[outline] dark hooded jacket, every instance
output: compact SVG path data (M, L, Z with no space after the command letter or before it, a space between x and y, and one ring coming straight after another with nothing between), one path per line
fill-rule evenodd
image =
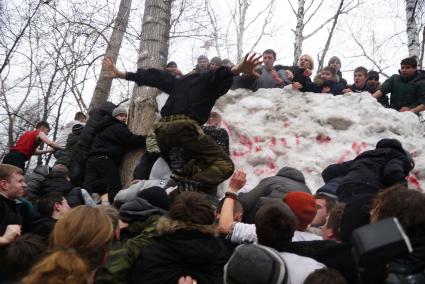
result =
M121 122L114 118L106 116L96 127L96 133L97 133L90 151L90 156L104 155L109 157L117 164L119 164L124 154L128 150L138 148L145 148L146 144L146 140L144 136L132 134L125 123Z
M221 242L215 236L215 225L204 225L190 224L166 218L162 218L158 221L157 228L159 236L155 237L152 244L143 248L139 257L132 270L131 283L177 283L180 277L189 275L196 279L198 284L206 284L223 283L223 268L230 254Z
M25 174L24 179L27 186L25 190L25 194L27 198L31 201L39 197L40 195L40 189L42 185L43 182L49 174L49 166L47 165L40 165L36 167L35 167L32 172Z
M302 92L312 92L314 89L314 85L310 77L304 76L304 71L306 70L297 66L288 66L276 65L275 68L278 71L283 69L284 70L288 70L292 72L294 76L292 82L296 82L300 83L303 87L299 90Z
M62 194L66 199L70 207L74 207L85 204L82 196L81 189L77 187L74 187L72 183L65 177L52 176L48 176L43 182L40 188L39 195L40 196L46 195L52 192L58 192Z
M339 197L345 190L353 188L367 188L367 193L372 193L392 185L399 183L406 183L405 178L413 168L414 164L409 155L407 155L399 141L395 139L382 139L377 144L375 150L366 151L357 156L354 160L349 161L339 164L334 164L327 167L322 173L325 183L331 179L340 176L344 176L339 185L337 191Z
M40 216L34 220L31 225L31 229L30 232L36 234L40 235L44 237L48 237L51 233L57 221L57 220L51 217L45 216Z
M245 218L244 222L253 222L253 218L255 215L257 204L261 197L270 197L282 199L286 193L296 191L312 193L306 184L304 176L301 171L290 167L284 167L274 176L262 179L257 186L247 193L241 193L238 200L243 204Z

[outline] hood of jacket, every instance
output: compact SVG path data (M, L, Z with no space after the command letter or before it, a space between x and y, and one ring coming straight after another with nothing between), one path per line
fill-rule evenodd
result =
M286 177L291 179L305 184L305 178L302 172L294 168L290 167L284 167L276 174L277 176Z
M124 203L120 208L119 213L122 219L127 222L134 221L144 221L149 217L155 215L164 215L169 212L153 205L144 199L140 197L136 197L135 199Z

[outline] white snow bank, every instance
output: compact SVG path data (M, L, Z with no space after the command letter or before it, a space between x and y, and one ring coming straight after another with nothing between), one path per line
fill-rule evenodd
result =
M395 138L402 142L404 148L412 153L417 165L409 178L411 187L418 188L425 182L424 128L415 114L408 112L400 113L391 109L385 109L368 93L351 93L347 95L335 96L327 94L301 93L290 90L274 89L261 89L255 93L241 89L227 93L217 102L215 107L223 115L223 126L228 129L231 139L231 154L237 168L245 169L248 177L248 187L253 187L262 178L273 175L283 166L290 166L301 170L306 177L307 183L313 191L322 185L321 171L330 164L352 159L365 150L374 149L377 142L383 138Z

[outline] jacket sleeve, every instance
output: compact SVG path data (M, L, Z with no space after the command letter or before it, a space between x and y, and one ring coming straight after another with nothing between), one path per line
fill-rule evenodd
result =
M385 186L389 186L400 183L405 184L407 183L406 179L404 178L409 174L405 172L404 167L404 163L401 159L397 158L392 158L385 166L383 172L383 181Z
M383 95L387 94L391 92L393 87L393 82L395 78L396 75L394 75L389 78L390 79L385 80L380 89L383 94Z
M240 194L238 198L242 205L244 209L244 212L248 213L250 211L254 209L256 205L260 198L261 197L266 196L272 191L265 192L267 188L260 182L257 186L250 191L246 193Z
M169 73L162 70L157 69L153 68L145 69L139 68L136 73L130 72L126 72L126 80L132 81L136 82L138 86L148 86L157 88L169 94L170 94L174 87L175 82L176 78Z
M326 183L332 179L333 179L340 176L344 176L349 172L349 168L353 162L352 160L343 163L330 165L323 170L322 175L324 182Z
M214 94L215 93L219 96L223 95L228 92L228 91L232 85L234 75L229 67L221 67L216 70L210 73L207 75L211 76L208 81L208 85L210 89L214 90Z

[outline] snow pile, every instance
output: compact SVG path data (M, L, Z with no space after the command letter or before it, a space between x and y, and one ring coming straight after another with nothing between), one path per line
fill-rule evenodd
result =
M323 184L321 173L324 168L330 164L349 160L366 150L375 149L376 142L383 138L395 138L402 142L404 148L410 152L415 159L416 165L409 179L411 188L419 188L425 180L424 128L416 115L409 112L400 113L391 109L385 109L368 93L351 93L347 95L335 96L325 94L301 93L284 89L261 89L255 93L240 89L230 92L218 100L215 107L223 115L223 127L228 129L231 140L231 148L232 158L237 168L245 169L248 177L248 187L254 187L260 179L273 175L283 166L295 167L303 172L310 188L314 191Z

